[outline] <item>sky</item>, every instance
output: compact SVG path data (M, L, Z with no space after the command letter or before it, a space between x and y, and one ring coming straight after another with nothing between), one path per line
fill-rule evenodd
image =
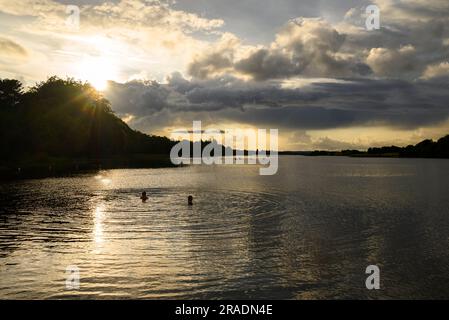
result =
M280 150L316 150L365 149L371 146L414 144L426 138L436 139L449 133L449 0L337 0L329 1L307 0L167 0L117 0L113 1L91 0L0 0L0 78L16 78L30 86L53 75L89 81L111 101L113 111L133 128L149 134L167 135L181 128L192 128L192 121L202 121L203 127L221 130L239 128L278 129ZM370 4L379 7L379 29L366 28L366 9Z

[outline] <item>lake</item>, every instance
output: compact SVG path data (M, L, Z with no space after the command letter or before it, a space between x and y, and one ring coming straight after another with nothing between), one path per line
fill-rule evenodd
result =
M164 169L117 169L68 177L4 182L0 184L0 298L63 299L74 298L203 299L320 299L449 298L449 160L281 156L278 173L273 176L260 176L257 165L201 165ZM380 290L368 290L365 285L367 265L377 265L380 269ZM69 265L79 267L80 289L67 289L66 284L66 269ZM144 204L139 198L145 189L150 199ZM194 206L187 206L188 194L194 197Z

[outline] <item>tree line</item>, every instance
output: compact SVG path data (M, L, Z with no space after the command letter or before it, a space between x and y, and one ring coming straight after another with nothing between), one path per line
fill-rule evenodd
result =
M168 155L175 142L165 137L149 135L133 130L112 112L110 102L106 99L88 83L55 77L51 77L45 81L41 82L26 90L20 81L12 79L0 79L0 145L4 160L15 160L38 155L55 157L78 158L101 158L113 156L123 156L133 154L163 154Z

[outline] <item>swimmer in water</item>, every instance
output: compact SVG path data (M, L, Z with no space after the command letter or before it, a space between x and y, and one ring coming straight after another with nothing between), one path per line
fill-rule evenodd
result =
M191 206L193 205L193 198L190 194L188 197L188 205Z
M146 191L142 192L142 194L140 198L142 201L142 202L146 202L146 201L148 198L146 192L144 192Z

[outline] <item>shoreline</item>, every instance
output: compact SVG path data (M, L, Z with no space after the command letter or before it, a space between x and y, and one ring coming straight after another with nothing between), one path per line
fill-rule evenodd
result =
M303 151L295 152L286 151L284 152L279 152L279 156L295 156L318 157L320 156L339 157L368 158L387 158L410 159L449 159L449 157L445 156L431 155L421 155L423 156L415 155L409 155L409 156L397 154L370 154L365 152L355 153L346 153L339 151L313 151L307 152L309 151L301 152Z
M159 155L135 154L128 156L119 156L104 158L77 158L73 159L63 158L48 158L42 159L30 158L26 160L18 161L12 161L0 163L0 182L27 179L38 179L54 177L65 177L85 173L94 173L101 170L116 169L146 169L169 168L180 167L172 163L169 156L161 154ZM404 156L397 154L370 154L366 153L346 154L339 151L333 152L325 151L299 152L281 151L278 156L330 157L369 158L411 159L449 159L448 157L428 156Z
M130 168L134 169L143 168L163 168L178 167L171 162L169 155L164 155L135 154L128 156L119 156L104 158L76 158L72 159L66 158L53 158L47 157L43 159L30 158L24 161L11 161L0 163L0 181L5 181L27 179L33 179L70 176L77 174L95 172L106 169L123 169Z

